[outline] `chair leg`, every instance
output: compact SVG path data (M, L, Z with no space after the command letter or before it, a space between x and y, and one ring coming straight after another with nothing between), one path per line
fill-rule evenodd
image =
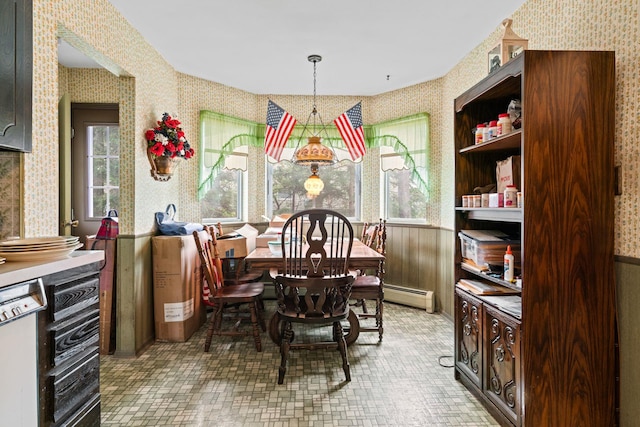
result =
M210 323L205 341L204 351L208 353L211 345L212 338L218 327L221 321L222 313L222 304L218 303L214 303L213 310Z
M259 329L258 322L257 308L255 303L249 305L251 321L253 328L253 334L256 350L261 353L261 342L260 333Z
M347 347L342 326L340 322L333 322L334 330L334 337L336 338L338 350L342 357L343 365L342 363L344 373L346 377L346 381L351 381L350 370L347 353Z
M292 337L292 327L291 322L283 322L282 335L280 347L281 359L281 364L279 368L278 384L283 384L284 376L286 372L286 366L289 352L290 348L290 344Z
M258 316L258 320L260 324L260 326L263 332L266 332L267 330L266 322L264 317L265 313L264 304L262 298L261 298L257 300L256 305L257 312Z
M362 299L360 300L362 308L364 314L368 313L366 305L366 303L365 299Z
M383 336L383 312L384 306L383 308L384 303L382 298L377 300L376 309L376 324L378 329L379 335L379 340L381 343Z

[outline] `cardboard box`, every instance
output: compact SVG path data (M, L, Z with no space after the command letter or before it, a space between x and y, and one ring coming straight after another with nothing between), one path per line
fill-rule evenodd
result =
M291 214L281 214L275 216L271 219L269 223L269 227L280 228L281 230L283 226L285 222L291 217Z
M153 236L152 241L154 310L155 328L155 333L157 341L178 342L187 341L199 327L206 321L206 310L201 301L201 274L199 257L193 236ZM202 231L203 240L207 232Z
M256 237L256 247L268 247L268 242L274 240L276 240L280 238L280 234L270 234L264 233Z
M238 258L245 257L256 248L256 239L258 235L258 230L246 223L243 227L221 236L217 237L217 248L220 258Z
M489 203L488 207L494 208L499 207L504 207L504 194L502 193L489 193Z
M99 279L99 308L100 312L99 329L99 353L105 355L114 353L115 349L116 330L115 325L116 314L115 295L115 272L116 250L116 239L109 240L97 239L93 236L86 236L86 243L85 248L88 250L102 250L105 252L104 257L104 267L101 269Z
M266 235L274 235L281 234L282 232L282 226L278 227L268 227L263 234Z

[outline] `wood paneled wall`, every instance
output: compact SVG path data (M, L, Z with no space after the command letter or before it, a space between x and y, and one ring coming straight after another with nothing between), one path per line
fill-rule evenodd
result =
M433 227L425 225L415 225L387 223L387 254L385 283L398 286L425 291L433 291L435 296L436 310L451 318L453 311L453 251L455 242L453 238L453 231Z
M620 404L621 408L620 419L620 426L632 426L637 425L640 415L640 407L637 403L640 399L640 368L637 361L637 356L640 352L640 341L638 337L637 315L640 304L640 260L636 258L620 257L615 264L615 279L617 284L616 289L617 293L616 297L618 309L618 330L620 345Z

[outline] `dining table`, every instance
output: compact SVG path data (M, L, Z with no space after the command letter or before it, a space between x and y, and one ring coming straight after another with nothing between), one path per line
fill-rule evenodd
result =
M354 271L376 270L376 274L382 274L382 266L386 257L357 239L354 238L349 261L349 270ZM273 254L269 247L257 247L247 255L244 260L248 268L253 269L260 269L272 271L280 268L283 264L283 260L282 255ZM345 339L348 346L356 341L359 335L360 329L359 320L357 315L351 308L348 318L349 325L345 328ZM280 331L279 320L276 311L269 321L268 330L270 337L276 344L280 345Z

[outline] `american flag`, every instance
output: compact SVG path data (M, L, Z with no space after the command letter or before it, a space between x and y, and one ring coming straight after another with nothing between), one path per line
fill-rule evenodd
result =
M356 160L364 155L366 150L365 151L364 135L361 108L361 104L360 102L333 121L336 126L349 151L352 160Z
M294 127L297 122L295 118L269 99L268 105L266 123L266 129L264 145L266 154L279 162L283 150Z

